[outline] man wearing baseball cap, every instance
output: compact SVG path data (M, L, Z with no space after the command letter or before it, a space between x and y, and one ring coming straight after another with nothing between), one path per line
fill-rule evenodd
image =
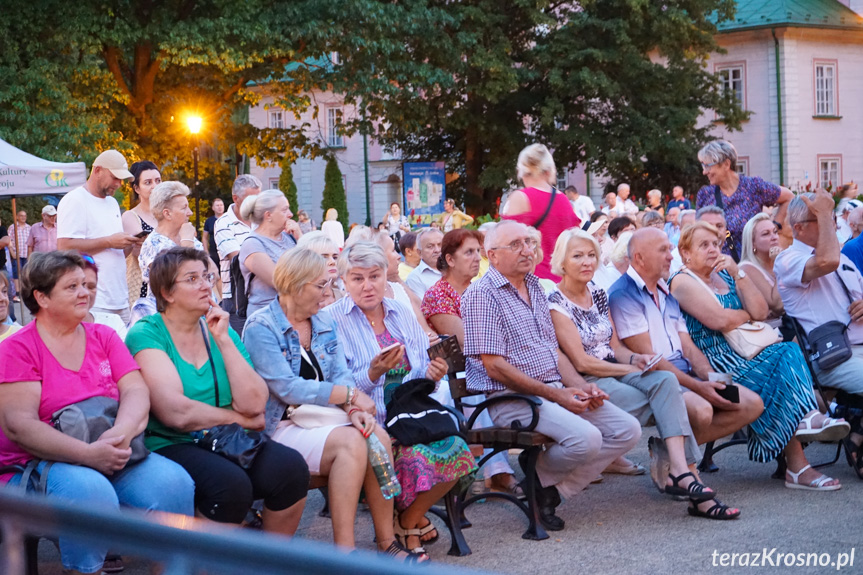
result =
M94 162L90 176L85 184L69 192L59 203L57 221L58 248L62 250L72 249L91 256L99 269L98 288L93 312L113 313L119 315L128 324L129 318L129 306L125 259L135 245L143 244L143 239L123 232L119 206L113 195L125 179L133 179L123 154L115 150L108 150L101 153Z
M56 226L57 212L56 208L52 205L47 205L42 208L42 221L31 226L30 235L28 239L28 252L31 254L37 252L49 252L57 249L57 230Z

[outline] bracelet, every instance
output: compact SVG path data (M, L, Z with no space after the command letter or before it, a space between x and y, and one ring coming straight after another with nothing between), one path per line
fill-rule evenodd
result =
M629 359L628 362L631 366L632 364L632 360L635 354L632 354Z
M348 413L348 416L351 417L351 415L355 412L363 411L358 408L354 407L355 408L350 409Z
M183 242L190 242L194 243L194 239L186 238L184 238L180 240L181 244Z
M348 407L351 405L353 397L354 392L354 388L351 386L347 386L346 389L347 389L346 394L346 399L344 404L344 407Z

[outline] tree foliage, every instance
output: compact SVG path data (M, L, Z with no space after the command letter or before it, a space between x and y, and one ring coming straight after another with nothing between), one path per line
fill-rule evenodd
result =
M646 171L661 166L665 173L691 174L697 149L708 135L695 125L702 109L715 109L732 130L745 116L733 101L722 94L715 79L704 67L705 56L717 49L711 17L730 18L734 0L586 0L578 3L543 0L432 0L394 4L381 0L370 16L357 15L355 25L379 41L368 49L350 45L351 38L337 39L351 57L331 72L332 83L364 111L352 128L374 132L379 140L411 157L444 160L460 177L447 189L464 194L464 201L475 210L489 211L503 190L515 185L515 160L522 147L536 140L552 146L558 167L586 164L592 171L641 182ZM387 39L374 35L381 25L392 27Z
M279 188L286 196L289 202L289 205L292 211L299 211L298 190L293 178L292 167L292 162L286 154L281 163L281 173L279 179Z
M346 237L349 232L349 218L346 194L343 180L343 176L334 157L328 157L325 169L325 182L321 206L323 212L325 215L328 209L333 208L338 212L338 220L344 228Z

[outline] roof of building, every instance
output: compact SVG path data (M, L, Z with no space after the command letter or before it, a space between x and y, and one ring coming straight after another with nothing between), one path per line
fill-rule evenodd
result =
M789 27L840 29L863 31L863 17L836 0L737 0L737 6L734 18L716 24L719 33L762 28Z

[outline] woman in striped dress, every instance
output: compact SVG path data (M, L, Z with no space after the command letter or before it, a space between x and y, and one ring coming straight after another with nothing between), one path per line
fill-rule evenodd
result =
M759 462L767 462L784 452L787 461L786 488L831 491L841 488L840 482L811 469L800 442L834 441L848 434L849 426L845 421L828 418L817 411L809 372L798 346L792 343L773 344L748 361L733 351L722 334L752 320L762 320L768 314L768 306L755 285L737 267L732 258L721 254L721 242L716 228L707 222L700 221L682 230L678 248L686 266L671 279L671 290L684 312L688 329L694 342L706 356L716 371L731 374L735 382L757 392L764 402L764 412L750 427L749 458Z

